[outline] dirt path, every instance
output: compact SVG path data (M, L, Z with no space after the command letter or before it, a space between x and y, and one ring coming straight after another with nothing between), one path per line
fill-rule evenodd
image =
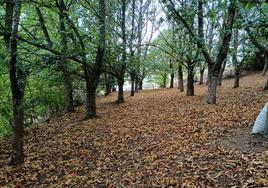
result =
M185 97L185 93L180 93L175 89L166 89L140 92L134 97L126 97L126 103L119 105L115 104L115 95L100 99L98 103L98 112L100 117L93 120L82 121L84 109L80 109L75 113L56 118L45 124L41 124L26 132L26 161L24 165L15 168L6 165L10 154L10 144L8 140L1 141L0 152L0 186L51 187L60 187L64 186L75 187L162 187L174 186L197 187L230 187L234 185L240 187L261 186L268 185L267 165L261 151L268 150L267 145L259 145L256 151L253 146L244 150L250 143L243 144L238 139L234 139L234 135L240 132L242 137L252 138L249 134L250 128L260 110L268 100L268 93L261 90L267 78L257 75L253 75L242 78L240 89L232 89L232 80L226 80L219 90L218 105L204 105L203 101L207 86L196 86L196 97Z

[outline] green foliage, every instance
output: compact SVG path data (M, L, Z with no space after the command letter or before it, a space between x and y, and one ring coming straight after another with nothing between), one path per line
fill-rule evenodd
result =
M263 56L261 56L257 53L253 55L252 54L249 58L248 57L245 61L243 65L243 69L245 70L254 71L258 71L262 70L262 69L264 65L264 61Z
M1 90L0 97L0 137L5 136L10 134L12 130L11 128L12 116L12 110L10 90L10 86L9 79L7 74L1 74L0 77L0 92Z
M167 86L167 83L168 85L170 79L167 73L162 73L164 74L158 74L154 75L153 79L152 80L153 82L160 86L160 88L168 87ZM164 82L166 85L166 86L164 86Z
M261 6L262 6L262 9L265 14L268 14L268 3L267 2L263 2Z
M51 71L46 70L41 73L30 77L27 84L25 94L25 110L26 108L25 116L25 120L27 124L32 123L32 117L34 121L42 120L42 118L46 116L46 113L48 109L54 109L58 111L62 111L64 108L64 90L61 78L56 73L55 75L51 73ZM50 79L45 79L48 78Z
M41 121L46 117L48 109L53 109L57 111L63 111L64 107L64 88L60 85L63 85L61 79L58 74L52 75L50 71L46 70L38 74L29 76L27 84L25 91L24 99L25 113L25 125L28 126L39 121ZM11 134L12 128L11 130L12 119L12 101L10 87L9 78L7 74L0 74L0 91L1 89L0 98L0 137Z
M5 48L1 48L2 45L3 47L3 43L0 42L0 67L0 137L5 136L10 134L12 130L11 126L12 118L12 106L11 99L12 101L11 95L9 77L8 73L7 58L7 50L6 52Z

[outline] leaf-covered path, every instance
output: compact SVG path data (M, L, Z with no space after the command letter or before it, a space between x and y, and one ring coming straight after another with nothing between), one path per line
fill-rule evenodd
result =
M207 86L196 86L196 97L185 97L185 93L180 93L175 89L165 89L139 92L135 97L126 97L126 103L119 105L114 103L115 95L99 99L98 104L99 118L83 121L84 108L80 108L75 113L52 119L49 123L44 123L26 131L25 147L26 161L24 165L16 167L7 166L10 154L10 140L1 140L0 153L0 186L35 187L134 187L170 186L177 187L228 187L233 185L249 187L255 185L268 186L268 158L263 151L268 149L266 144L260 151L239 149L225 146L221 140L233 138L238 128L243 129L250 127L261 109L268 99L268 93L261 90L267 78L259 75L252 75L241 78L241 89L232 89L233 80L226 80L218 91L218 105L204 105L203 99ZM254 143L248 142L244 146L255 148Z

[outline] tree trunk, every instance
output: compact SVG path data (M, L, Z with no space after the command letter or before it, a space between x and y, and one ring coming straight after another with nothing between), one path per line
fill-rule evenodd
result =
M189 22L181 15L179 11L177 11L176 7L172 2L172 0L169 0L169 4L166 8L170 9L174 14L175 19L178 23L180 21L189 32L189 33L195 41L194 42L201 51L207 64L211 66L211 69L213 65L213 77L211 77L211 83L209 88L209 92L207 98L207 103L216 102L216 91L217 83L213 83L219 79L214 77L215 75L219 75L220 68L224 60L226 59L232 34L232 30L235 16L237 11L237 1L231 0L228 7L227 16L224 16L224 20L222 21L221 34L219 38L219 46L216 61L213 60L205 45L204 41L203 24L203 1L201 0L198 1L198 37L195 33L195 30L191 27Z
M203 85L204 81L204 74L205 68L201 67L203 68L200 68L200 76L199 85Z
M104 75L105 77L105 96L108 96L111 92L112 88L110 76L106 74Z
M223 75L226 65L226 61L227 63L226 59L223 63L223 64L220 70L218 81L218 85L221 86L222 84Z
M137 74L137 68L136 59L133 57L135 56L134 41L136 36L135 33L135 19L136 15L135 12L136 4L136 0L132 0L131 3L131 29L129 42L130 58L130 62L131 66L130 70L131 86L131 92L130 96L134 96L135 90L135 81ZM138 48L137 50L139 50Z
M265 77L266 73L268 66L268 61L266 56L265 58L265 62L262 74L263 77L264 75Z
M144 7L143 0L139 0L138 16L137 35L138 40L137 51L137 58L138 60L137 71L135 83L135 92L138 92L139 88L139 82L142 76L141 72L141 68L142 56L142 47L143 31L143 27L145 20L146 15L144 11L144 10L149 8L145 6Z
M36 11L38 18L40 26L44 36L47 43L48 48L51 49L53 48L53 43L50 38L48 31L45 24L45 20L43 15L39 7L37 6L35 6ZM62 12L65 9L61 9Z
M135 92L138 93L139 87L139 80L138 76L136 76L135 83Z
M84 57L83 67L85 75L86 87L87 94L86 105L87 106L86 113L86 119L96 117L96 89L98 85L102 67L104 62L106 41L106 23L105 19L106 15L106 9L105 0L99 0L99 11L98 9L99 17L98 15L99 23L99 40L97 52L93 69L89 68L89 66L86 61L86 58Z
M116 87L114 86L112 86L112 92L115 92L116 91Z
M123 103L124 101L124 91L123 90L124 80L122 79L117 81L118 85L118 94L117 101L115 102L119 103Z
M96 84L95 86L94 82L96 83L99 81L88 79L90 77L85 76L86 84L86 114L85 119L89 119L93 118L97 116L96 109Z
M134 96L135 90L135 78L132 74L131 79L131 92L130 96Z
M143 79L142 77L139 81L139 90L143 90Z
M13 99L13 132L12 151L11 164L15 165L20 164L22 164L24 161L23 145L24 127L23 123L24 121L24 113L23 100L23 96L20 97L16 99Z
M96 117L96 96L95 91L96 93L96 87L94 87L92 80L91 76L90 78L91 72L89 70L88 66L85 62L83 65L83 68L85 76L84 78L86 83L86 110L85 119L90 119Z
M72 81L70 77L69 73L64 71L63 75L64 79L65 93L66 111L69 112L74 112L73 95L73 90Z
M15 71L15 67L11 68L10 69L10 78L12 91L13 111L13 132L12 149L11 164L15 165L24 163L23 143L24 131L24 109L23 100L24 92L26 84L26 75L23 71L19 70ZM11 64L15 63L16 59L12 58L11 57L10 64ZM17 75L17 80L14 78L16 73Z
M193 75L194 66L192 64L188 64L188 69L187 84L187 89L186 96L194 96L194 73Z
M267 81L263 89L264 90L268 90L268 79L267 77Z
M110 84L106 85L105 86L105 96L109 96L107 95L111 94L111 89Z
M220 71L223 63L226 63L227 53L228 53L229 45L232 35L232 31L234 20L236 13L236 2L234 1L230 1L230 5L228 9L228 14L227 19L223 28L224 33L223 33L221 43L217 57L215 63L213 63L213 68L211 72L212 75L210 83L208 89L207 97L206 98L206 102L209 104L216 104L216 97L217 83ZM211 65L211 61L209 64Z
M11 35L9 35L10 39L6 41L6 45L9 49L10 56L9 63L9 72L11 87L12 94L13 110L13 132L12 149L11 164L15 165L24 163L23 143L24 129L24 110L23 101L24 91L26 83L26 75L24 71L18 64L18 51L17 47L18 41L18 30L20 19L21 7L22 1L18 0L16 1L7 1L6 8L7 11L11 11L12 14L6 14L5 21L11 22L12 27L8 29ZM8 24L10 23L5 23Z
M62 53L61 60L59 66L63 73L64 82L65 92L65 101L66 111L69 112L74 112L73 97L73 92L72 81L68 70L67 61L66 54L67 56L67 51L68 47L67 46L68 44L66 32L65 21L64 12L66 9L65 5L63 0L60 0L59 3L60 8L59 17L59 28L61 39L60 44L61 42L61 49ZM44 24L44 20L42 18L42 14L40 10L39 9L39 12L37 7L37 11L40 15L40 23L43 22L41 25L44 25L42 26L44 33L45 37L48 43L50 49L52 49L53 44L50 39L48 33Z
M184 90L183 75L182 67L183 66L179 65L178 74L178 90L181 92L185 91Z
M173 88L174 86L174 75L173 64L171 60L170 61L170 69L171 75L170 84L170 88Z
M208 91L206 99L206 103L211 104L215 104L216 102L216 93L218 81L218 76L212 76L210 83L209 81Z
M173 88L174 86L174 73L171 74L170 88Z
M241 68L237 67L235 69L235 73L234 77L235 75L234 88L238 88L239 87L240 75L240 69Z
M166 88L166 84L167 74L165 72L163 76L162 74L163 78L163 83L162 87L165 88Z
M206 84L208 87L212 78L211 74L212 72L212 66L210 65L208 65L208 69L207 80Z
M87 90L86 103L86 119L90 119L96 117L96 89L92 88L92 86L87 86ZM88 82L87 85L89 84Z
M240 69L240 65L238 64L237 57L238 41L239 33L238 28L235 28L233 32L234 32L233 39L233 44L234 42L233 46L234 50L233 48L233 55L232 60L235 71L235 76L234 74L235 78L234 87L235 88L239 87Z
M121 24L122 40L122 61L120 73L118 79L117 77L118 88L118 92L117 103L123 103L124 101L124 93L123 88L124 82L124 78L126 67L126 58L127 60L126 51L127 40L126 29L126 12L127 6L126 8L127 3L126 0L122 0L121 2L122 2L121 20Z

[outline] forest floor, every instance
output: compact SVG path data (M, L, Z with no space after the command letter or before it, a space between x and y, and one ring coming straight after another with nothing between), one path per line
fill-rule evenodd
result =
M83 121L85 109L81 107L74 113L51 119L49 123L43 123L26 130L25 143L25 164L15 167L7 165L10 157L10 139L0 140L0 187L95 187L233 187L261 187L268 186L268 141L252 137L250 133L252 124L262 108L268 100L268 92L261 91L267 78L257 74L241 77L241 87L237 89L232 88L233 80L224 80L223 85L219 88L217 105L204 105L204 98L207 88L206 86L195 86L196 97L187 97L175 89L164 89L143 91L138 93L135 97L130 97L126 93L126 102L119 105L115 103L116 94L98 99L98 111L99 117L92 120Z

